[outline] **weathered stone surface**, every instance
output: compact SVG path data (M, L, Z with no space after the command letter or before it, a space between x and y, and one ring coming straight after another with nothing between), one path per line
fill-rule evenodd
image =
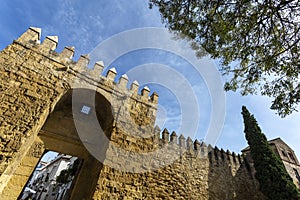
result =
M41 29L31 28L0 53L0 199L15 199L20 193L38 160L46 150L52 150L81 157L84 161L70 199L195 199L199 200L264 199L258 190L257 182L245 166L243 158L220 151L204 144L180 137L173 132L170 139L169 132L164 132L163 139L159 137L160 129L154 127L158 100L158 96L155 92L149 97L149 88L143 88L142 94L138 94L138 83L134 81L129 90L126 86L129 77L123 75L119 82L115 82L116 71L111 69L105 77L100 75L104 67L103 62L96 62L94 70L86 68L89 61L89 56L81 56L77 63L71 60L75 49L67 46L60 54L54 51L57 45L58 37L47 37L41 44L40 39ZM95 150L96 154L104 155L103 164L97 161L97 156L87 150ZM98 129L99 123L104 134L99 138L108 139L108 142L99 141ZM87 89L77 89L78 84ZM75 126L79 124L81 129ZM96 148L101 145L101 149Z

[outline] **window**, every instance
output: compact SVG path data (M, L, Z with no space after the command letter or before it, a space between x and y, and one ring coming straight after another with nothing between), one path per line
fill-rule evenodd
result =
M83 113L87 115L88 115L91 109L91 107L84 105L83 106L81 110L81 113Z
M287 157L287 155L283 149L281 149L281 152L283 156Z
M300 176L297 170L298 169L293 168L295 175L299 182L300 182Z
M292 153L290 152L288 152L288 154L291 160L294 161L295 161L295 159Z

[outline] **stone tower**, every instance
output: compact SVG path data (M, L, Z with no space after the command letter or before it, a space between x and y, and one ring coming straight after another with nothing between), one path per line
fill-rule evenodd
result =
M282 161L287 171L292 178L295 185L300 189L300 165L298 160L293 150L280 138L277 138L273 139L268 141L268 142L270 146L273 151ZM247 147L246 148L242 150L243 154L247 157L251 165L253 165L253 162L250 155L250 149L251 148Z
M72 191L71 199L193 199L201 200L264 199L263 195L257 190L258 184L252 175L251 170L242 156L195 141L182 135L178 137L175 131L171 133L166 129L161 132L159 128L154 126L158 99L158 95L154 93L149 96L149 88L143 87L139 93L139 84L135 81L127 88L128 79L126 75L122 75L119 80L115 83L116 72L114 68L107 71L106 76L101 76L104 68L103 61L96 62L93 69L86 68L89 62L89 55L81 55L77 62L73 61L74 47L66 47L59 54L55 51L58 41L57 36L48 36L40 43L41 29L37 28L30 28L0 53L0 195L0 199L17 199L43 153L50 150L82 158L83 163Z

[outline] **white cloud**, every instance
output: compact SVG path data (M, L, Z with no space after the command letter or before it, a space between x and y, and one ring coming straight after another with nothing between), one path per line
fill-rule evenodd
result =
M230 149L237 151L239 151L248 144L244 135L244 130L243 119L241 113L241 109L242 105L246 105L248 109L255 117L264 134L266 134L268 139L273 139L279 137L285 141L295 152L299 158L300 154L299 143L300 138L299 129L300 113L295 113L285 118L281 118L275 114L275 111L270 110L269 107L271 102L270 98L258 96L249 96L243 97L237 93L229 92L227 95L227 108L225 124L221 137L218 143L219 146L225 146Z

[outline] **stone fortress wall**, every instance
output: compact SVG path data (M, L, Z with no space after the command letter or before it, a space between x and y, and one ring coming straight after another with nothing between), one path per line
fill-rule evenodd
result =
M124 75L115 83L116 69L109 69L105 77L101 75L104 68L103 61L96 62L93 69L87 69L89 59L87 55L82 55L77 62L72 60L74 53L74 47L65 47L61 53L54 52L59 41L56 36L48 36L40 43L41 29L37 28L30 28L0 53L0 191L0 199L17 199L43 153L49 150L76 156L84 160L70 199L174 199L221 200L238 199L245 200L265 199L258 189L258 184L253 175L253 170L243 156L192 140L181 135L154 127L157 108L158 96L155 92L150 95L149 88L144 87L139 95L139 85L135 80L127 90L128 77ZM103 134L99 135L99 123ZM97 123L93 122L96 117ZM83 135L79 132L88 133Z

